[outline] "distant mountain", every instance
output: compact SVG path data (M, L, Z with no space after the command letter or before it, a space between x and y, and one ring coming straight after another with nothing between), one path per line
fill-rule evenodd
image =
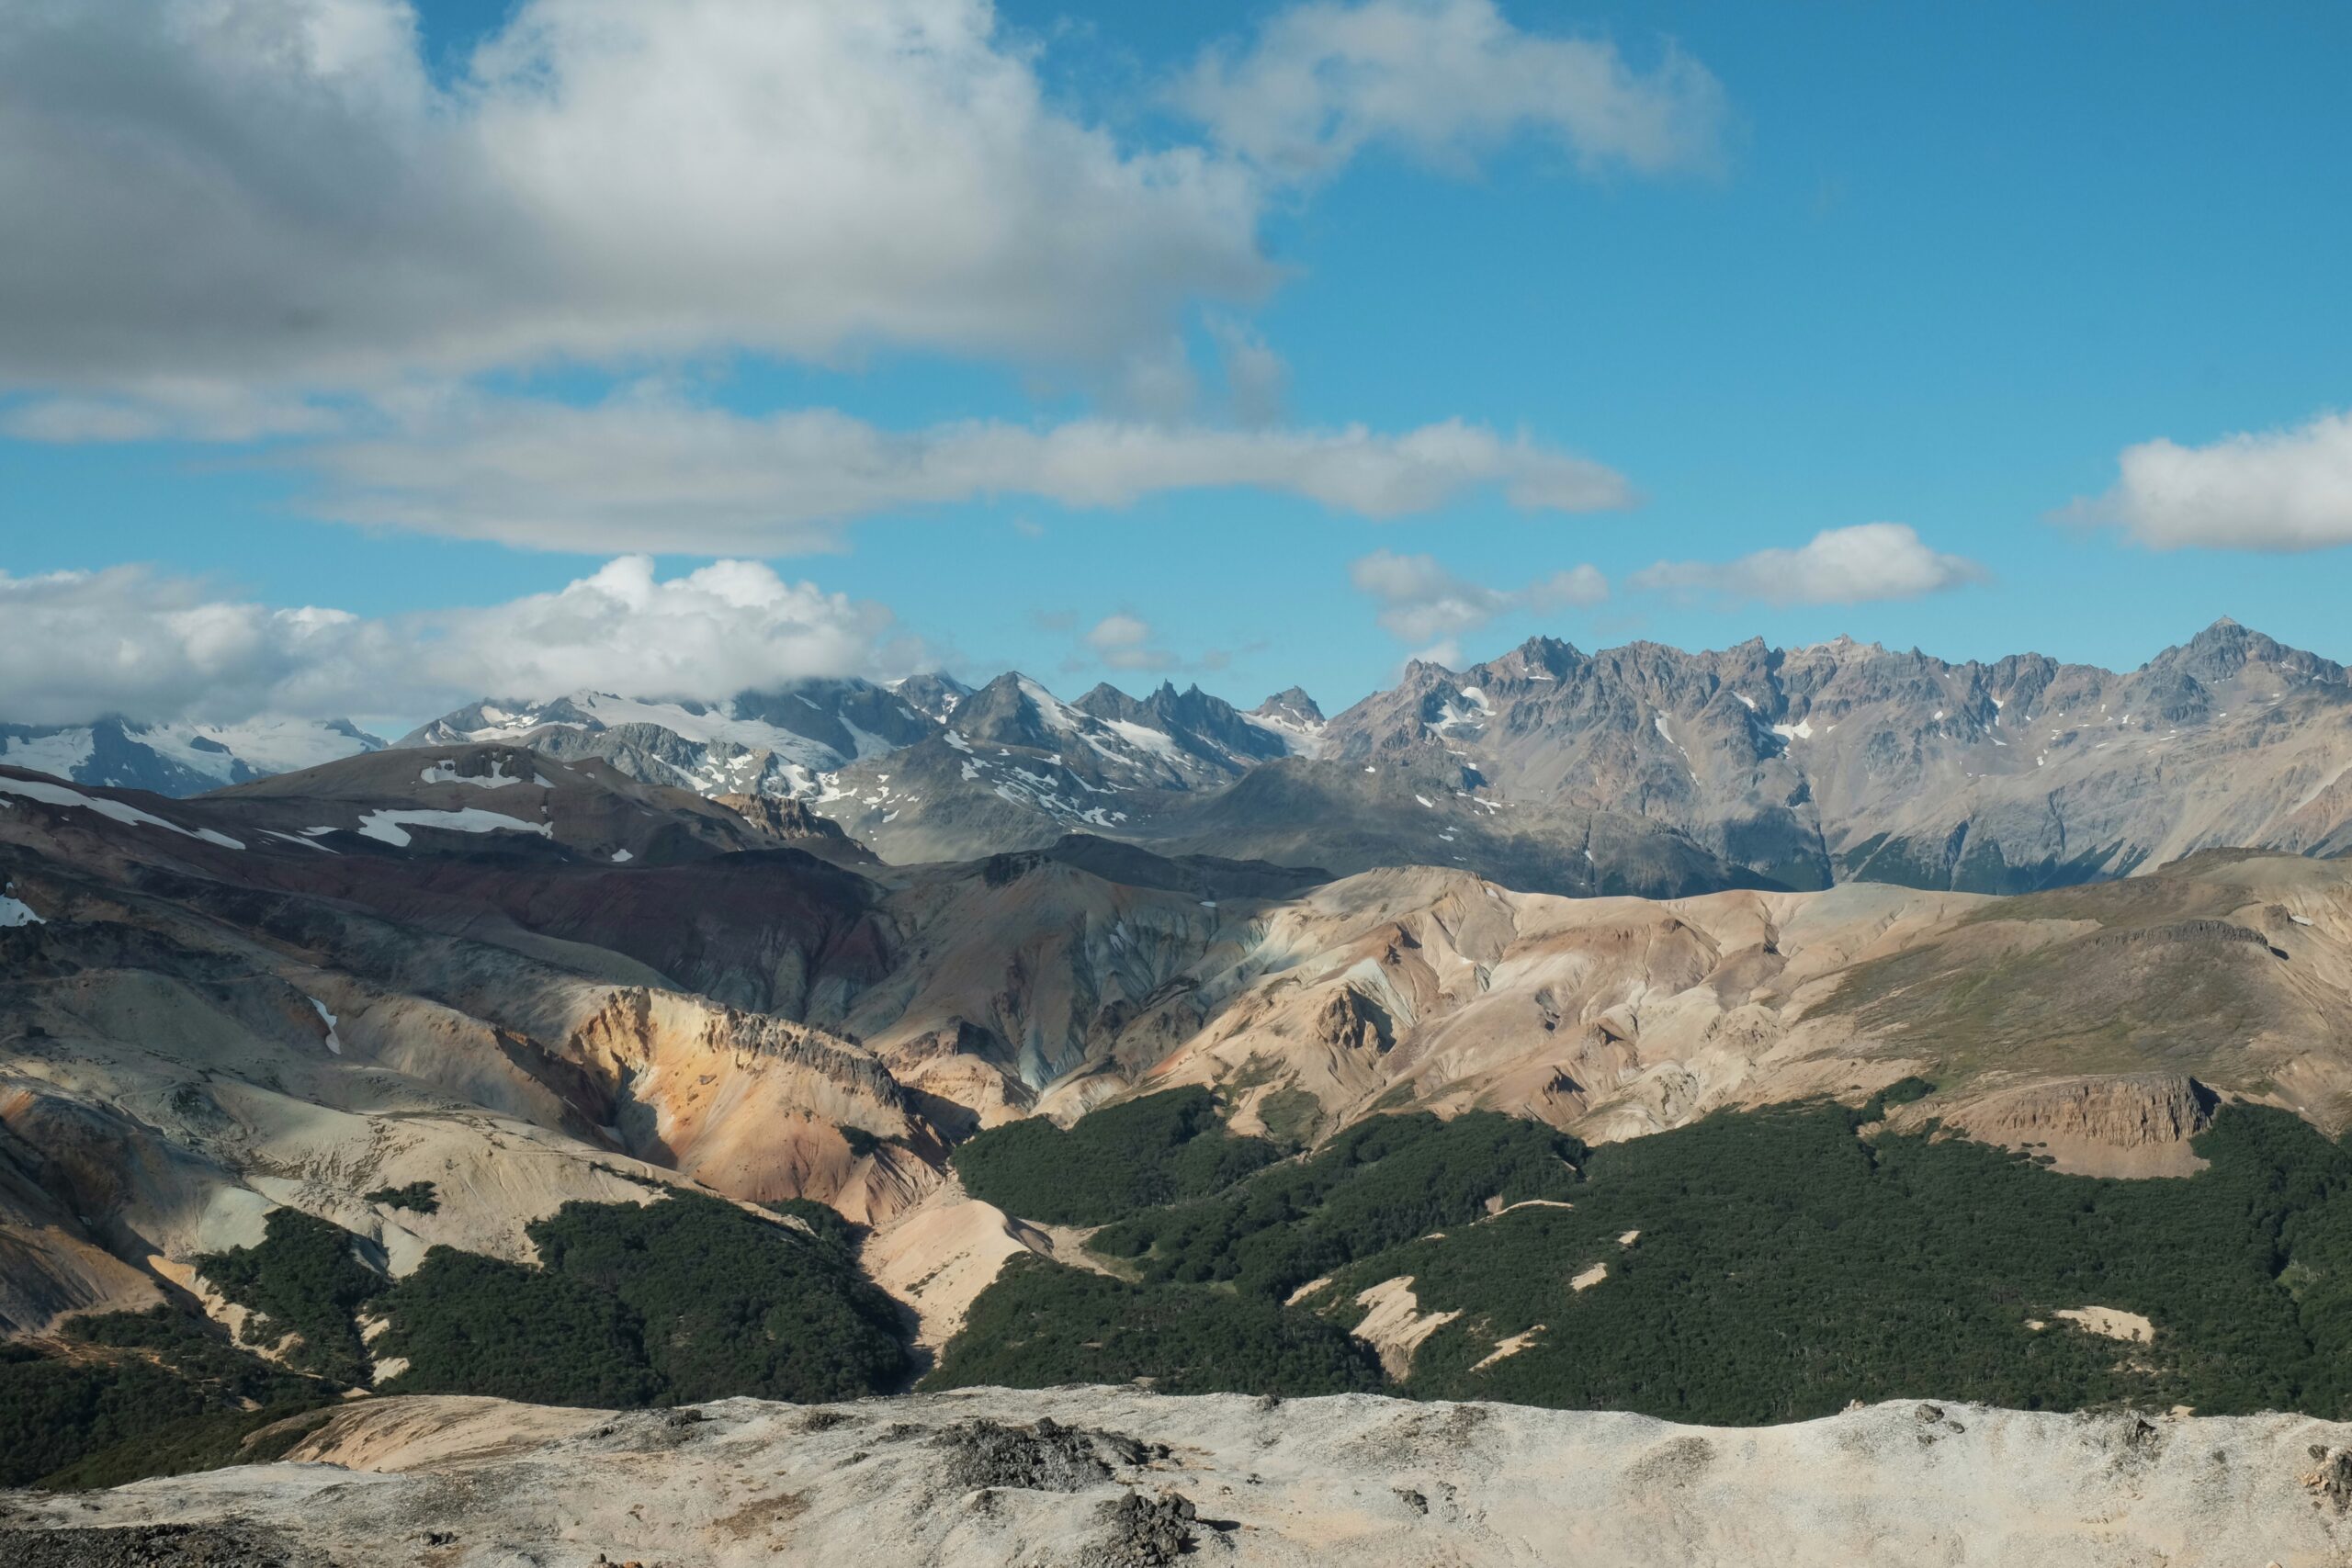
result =
M584 690L546 704L486 699L435 720L399 740L401 748L498 742L524 745L563 759L599 758L630 777L707 795L745 794L797 798L821 793L820 778L864 757L884 756L936 732L937 722L910 700L870 682L853 679L797 681L770 693L746 693L723 705L648 701Z
M1369 698L1330 722L1322 753L1335 767L1375 765L1463 785L1462 815L1491 800L1521 816L1599 809L1639 816L1780 886L1810 887L1854 879L2003 893L2119 875L2211 846L2259 846L2326 855L2352 847L2352 693L2342 667L2224 620L2128 674L2026 655L1959 664L1847 639L1784 651L1753 641L1722 652L1690 653L1646 642L1589 655L1546 637L1461 672L1416 662L1394 689Z
M1852 880L2009 893L2119 876L2210 847L2267 848L2321 856L2352 851L2352 690L2343 666L2224 620L2127 673L2025 654L1961 664L1846 638L1785 650L1757 641L1699 653L1645 642L1589 653L1546 637L1462 671L1414 660L1396 683L1331 717L1295 686L1246 712L1194 686L1131 694L1105 682L1069 703L1017 671L974 687L936 673L884 685L855 679L802 681L714 705L582 692L548 702L481 701L437 719L398 742L413 750L502 743L566 761L600 760L624 777L699 795L799 802L891 863L953 861L1047 848L1072 831L1121 840L1170 854L1261 860L1345 874L1407 863L1458 867L1522 890L1670 897L1727 887L1811 889ZM0 761L67 777L183 795L328 760L378 744L347 726L253 723L232 729L145 728L104 721L73 729L0 728Z
M384 748L386 742L342 719L324 721L260 718L232 725L171 724L142 725L106 716L84 725L28 726L0 723L0 762L76 783L141 790L180 798L271 774L299 770Z
M1221 791L1262 764L1291 754L1293 737L1193 687L1181 693L1168 683L1141 700L1102 684L1070 705L1025 675L1011 671L961 698L940 734L887 757L860 761L829 780L814 805L885 857L895 862L960 858L1046 847L1071 830L1133 839L1159 836L1155 819L1199 797Z

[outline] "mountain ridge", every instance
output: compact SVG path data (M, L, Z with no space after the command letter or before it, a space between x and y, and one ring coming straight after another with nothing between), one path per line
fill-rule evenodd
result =
M1105 681L1070 703L1016 671L974 687L938 673L881 685L854 678L797 682L711 704L584 692L535 704L483 699L401 737L401 748L517 742L556 758L598 758L628 776L699 794L797 800L889 863L960 860L1043 849L1076 830L1176 852L1317 865L1340 874L1406 863L1463 866L1524 890L1672 896L1717 887L1818 887L1854 879L2003 893L2110 877L2224 844L2331 855L2352 848L2352 691L2343 665L2223 618L2125 672L2027 653L1957 662L1843 637L1790 649L1750 640L1696 653L1645 640L1590 651L1545 635L1459 671L1416 659L1386 687L1329 716L1296 686L1246 711L1199 688L1163 682L1138 697ZM164 771L151 781L183 795L207 779Z

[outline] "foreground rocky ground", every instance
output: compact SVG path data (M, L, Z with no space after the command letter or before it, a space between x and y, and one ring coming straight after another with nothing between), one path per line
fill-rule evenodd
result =
M1886 1404L1814 1422L1753 1430L1679 1427L1640 1416L1351 1396L1284 1402L1070 1388L1036 1393L986 1390L814 1408L738 1400L678 1411L613 1414L451 1397L357 1402L280 1462L139 1483L105 1494L0 1496L0 1561L37 1568L105 1568L115 1563L210 1568L655 1564L995 1564L1138 1568L1179 1560L1281 1564L1839 1565L2316 1565L2352 1562L2352 1427L2291 1416L2222 1418L2043 1415L1907 1402Z

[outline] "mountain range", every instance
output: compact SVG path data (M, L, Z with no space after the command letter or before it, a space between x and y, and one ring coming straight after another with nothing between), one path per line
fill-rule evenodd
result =
M1590 654L1544 637L1464 671L1412 661L1396 684L1330 717L1295 687L1246 712L1195 687L1134 696L1105 683L1068 703L1017 672L973 688L940 674L883 685L855 679L802 681L715 705L583 692L546 702L484 699L400 739L403 750L508 741L561 760L599 758L632 779L695 792L802 801L892 864L1040 849L1076 830L1176 853L1260 859L1343 873L1406 863L1459 866L1527 891L1675 896L1725 887L1813 889L1852 879L1996 893L2109 878L2219 844L2329 854L2352 845L2352 691L2342 666L2224 620L2125 673L2027 654L1962 664L1844 639L1791 650L1751 643L1698 654L1645 642ZM376 746L348 724L254 723L218 731L105 721L62 730L0 727L0 760L74 780L187 795Z
M889 1392L926 1368L933 1385L1163 1380L1169 1391L1372 1392L1778 1421L1914 1391L1912 1344L1972 1398L2352 1412L2352 877L2346 869L2352 704L2342 668L2225 622L2126 675L2023 658L1960 666L1863 645L1588 653L1542 639L1462 671L1415 663L1394 687L1329 718L1297 690L1246 712L1197 690L1057 697L1031 680L813 682L717 706L611 697L474 704L386 747L344 727L150 729L9 730L0 794L0 1393L52 1413L30 1438L0 1425L0 1473L130 1475L235 1459L266 1429L294 1444L353 1390L601 1405ZM176 795L91 781L135 745L222 770L213 788ZM2193 1268L2145 1263L2173 1235L2197 1237Z

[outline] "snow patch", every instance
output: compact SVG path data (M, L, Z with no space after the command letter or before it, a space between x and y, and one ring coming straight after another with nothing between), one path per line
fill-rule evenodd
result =
M47 923L24 902L11 896L0 896L0 929Z
M0 740L0 762L62 779L70 779L74 771L91 760L95 748L95 736L89 728L76 728L38 738L12 738Z
M513 830L533 833L552 840L552 824L531 824L505 815L476 807L468 807L458 810L378 810L366 813L356 830L360 835L397 847L408 847L412 842L409 827L472 833Z
M89 809L107 818L131 826L152 826L230 849L244 850L243 842L209 829L191 829L115 800L91 796L65 786L32 781L0 778L0 791L56 807Z
M338 1020L317 998L306 998L325 1024L327 1032L324 1042L331 1053L341 1055L343 1048L337 1031Z
M420 774L420 782L426 784L453 784L490 789L502 788L523 782L520 778L504 773L505 758L492 758L492 772L485 776L466 776L458 773L453 760L443 760L423 770Z

